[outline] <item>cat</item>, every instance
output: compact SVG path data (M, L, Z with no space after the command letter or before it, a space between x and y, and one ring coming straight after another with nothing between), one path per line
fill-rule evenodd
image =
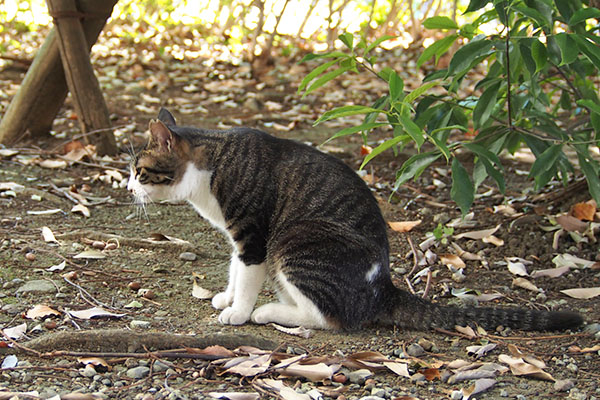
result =
M320 329L358 329L368 324L381 324L408 329L424 330L478 324L488 330L500 325L516 329L549 331L575 328L584 322L580 315L570 311L554 312L512 308L463 308L439 305L395 287L390 276L388 240L385 221L375 198L366 184L354 171L340 160L317 149L291 140L277 138L259 130L244 128L213 130L177 126L173 115L163 108L149 124L150 137L147 145L133 160L128 188L141 203L153 200L185 200L230 240L233 249L227 288L212 298L212 306L221 310L218 320L223 324L239 325L251 321L257 324L276 323L281 325ZM266 280L272 281L279 301L266 304L254 309L259 292Z

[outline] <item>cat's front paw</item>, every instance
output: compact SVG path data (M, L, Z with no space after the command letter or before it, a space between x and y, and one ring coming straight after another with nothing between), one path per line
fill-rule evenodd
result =
M241 325L248 321L250 317L250 312L233 308L234 307L227 307L220 314L218 319L220 323L228 325Z
M228 293L229 292L223 292L216 294L212 299L212 304L214 308L222 310L231 305L233 301L233 295Z

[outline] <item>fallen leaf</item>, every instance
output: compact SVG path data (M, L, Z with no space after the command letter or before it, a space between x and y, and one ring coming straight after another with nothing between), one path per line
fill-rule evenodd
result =
M46 305L36 305L31 309L26 312L25 317L29 319L43 319L52 316L60 316L60 312L57 311Z
M517 212L512 206L508 205L498 205L493 207L493 213L500 213L506 216L519 216L523 214L521 213L517 213Z
M531 275L532 278L545 277L549 277L554 278L559 277L565 273L569 272L571 267L567 266L563 266L563 267L554 268L541 270L537 270L532 272Z
M11 157L19 153L19 151L14 149L0 149L0 156L5 157Z
M525 362L522 358L514 357L505 354L501 354L498 358L500 362L508 364L510 368L513 375L520 376L522 375L538 379L552 381L556 381L548 372L544 371L539 367L529 363Z
M76 204L71 210L72 213L79 213L83 215L85 217L90 217L90 212L88 208L85 205L81 204Z
M498 247L500 247L504 245L504 241L501 239L493 235L489 235L481 239L483 243L489 243L494 245Z
M113 313L102 308L98 307L94 307L89 309L84 310L74 311L67 310L67 313L71 316L79 319L88 320L94 318L108 317L111 318L119 318L127 314L121 314Z
M509 271L510 272L514 275L523 276L527 276L529 275L527 271L526 266L521 262L515 262L508 260L507 266Z
M558 267L568 266L572 268L582 268L586 269L588 268L592 268L596 262L580 258L570 254L560 254L556 256L551 261Z
M383 361L383 365L399 376L406 377L410 377L410 373L409 373L407 364L402 362L388 361L384 362Z
M73 258L78 259L102 259L106 257L107 256L103 253L97 250L86 250L74 256L73 257Z
M482 259L482 257L476 254L466 251L463 250L457 243L453 242L451 242L451 244L455 250L457 255L463 259L473 261L477 261Z
M10 328L6 328L2 330L3 334L7 337L16 340L18 340L24 336L27 330L27 323L23 323L21 324Z
M458 268L464 268L467 266L466 265L462 259L457 255L453 254L440 254L439 257L441 262L446 265L450 265L455 267Z
M309 365L293 364L279 371L282 375L287 376L298 376L306 378L314 382L321 381L327 379L331 379L335 371L332 367L327 365L324 363L317 363L319 364Z
M472 339L477 337L477 335L473 329L469 326L464 327L460 326L456 325L458 326L455 326L455 330L462 334L467 336L468 338Z
M527 290L539 292L540 290L539 288L529 281L527 279L519 277L520 278L514 278L512 283L514 287L515 286L520 287Z
M271 354L266 354L262 355L254 355L247 357L239 357L236 359L234 359L224 365L224 368L228 368L225 372L238 374L243 376L250 377L255 376L264 372L269 368L271 361ZM228 367L230 363L235 361L241 359L238 363L230 367Z
M482 230L472 231L461 233L453 236L457 239L465 238L472 239L480 240L481 239L486 238L492 235L499 229L501 225L499 224L494 228Z
M35 210L31 210L27 211L27 214L30 215L50 215L60 213L64 212L63 211L62 209L48 209L46 210L41 210L37 211Z
M98 357L82 357L77 359L78 362L83 365L91 365L99 372L106 372L111 370L112 369L110 365L102 358ZM101 368L96 368L99 367Z
M62 261L60 264L54 265L46 269L46 270L51 272L60 271L64 270L64 269L66 266L66 261Z
M569 215L562 215L557 217L556 218L556 222L564 229L569 232L576 231L581 233L585 232L589 224L584 222L574 217Z
M438 368L427 368L425 369L419 371L419 372L424 375L426 380L428 381L432 381L436 379L441 379L441 376Z
M258 393L240 392L210 392L207 396L217 399L242 400L257 400L261 397Z
M52 231L49 227L45 226L41 228L42 231L42 235L45 242L54 243L58 243L58 242L54 235Z
M200 279L201 281L201 276L195 273L193 273L193 281L192 296L196 298L204 300L209 299L210 299L215 295L209 290L201 287L199 283Z
M235 357L235 353L232 351L222 346L218 345L212 345L214 346L209 346L203 349L191 348L186 348L186 352L194 354L200 354L216 356L226 358Z
M271 324L274 328L284 333L291 335L302 337L306 339L310 338L312 334L312 330L301 327L290 328L286 327L276 324L272 323L274 324Z
M482 345L478 345L468 346L466 349L468 354L475 357L476 358L480 358L484 356L490 351L494 349L497 345L493 343L488 343L490 344Z
M412 230L412 229L420 224L421 224L422 220L413 220L415 221L410 221L390 222L388 223L391 229L397 232L408 232Z
M568 296L573 298L584 299L588 299L593 298L600 295L600 287L593 287L591 288L578 288L562 290L560 292Z
M595 201L591 200L592 201L576 203L571 209L570 214L577 219L582 220L593 221L595 217L596 209L596 205Z
M128 309L135 308L142 308L143 306L143 304L138 301L135 300L131 302L123 306L123 307Z
M169 241L174 243L185 244L189 244L190 242L170 236L165 235L161 233L151 233L148 239L152 241Z
M496 379L483 378L481 379L477 379L474 384L468 387L462 389L463 396L463 400L468 400L472 396L483 392L493 387L496 383Z

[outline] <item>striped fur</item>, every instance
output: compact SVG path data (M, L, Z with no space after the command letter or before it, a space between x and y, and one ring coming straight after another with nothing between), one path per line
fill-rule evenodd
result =
M177 126L171 114L163 108L158 120L150 123L151 138L147 147L137 156L128 187L142 200L176 199L189 201L199 213L224 232L231 242L233 249L228 288L213 299L213 306L222 310L219 320L226 324L242 324L250 320L256 323L276 323L326 329L356 329L367 323L377 323L411 329L452 328L456 325L477 324L489 329L501 325L523 330L557 330L575 327L583 323L580 315L569 312L549 312L521 309L457 308L441 306L409 294L393 285L390 275L386 225L376 201L367 186L352 169L336 158L297 142L276 138L257 130L243 128L220 131ZM258 294L265 278L273 282L279 301L261 306L253 311Z

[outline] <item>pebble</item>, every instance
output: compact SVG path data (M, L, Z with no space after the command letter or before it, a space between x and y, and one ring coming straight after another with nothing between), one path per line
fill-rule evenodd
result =
M384 398L386 393L385 389L376 387L371 390L371 396L375 397Z
M51 282L47 280L34 280L27 282L22 286L17 289L17 294L38 292L43 293L53 293L57 292L56 286Z
M158 360L154 362L153 366L153 370L156 372L162 372L168 370L170 367L164 363L159 360Z
M572 363L570 363L566 366L567 370L568 370L573 373L577 373L578 372L578 368L576 364Z
M149 374L150 368L145 366L138 366L140 367L135 367L128 370L127 371L126 375L130 378L135 379L139 379L143 378ZM116 387L116 382L115 385Z
M1 309L2 311L7 313L8 314L15 315L21 312L20 308L17 304L13 303L11 303L4 305Z
M179 259L183 260L184 261L194 261L197 259L197 255L195 253L191 252L184 252L179 255Z
M554 383L554 388L555 390L560 392L564 392L568 391L574 387L575 385L573 381L569 379L564 379L566 380L559 380Z
M85 368L80 369L79 371L81 375L86 377L91 378L97 375L97 371L95 369L91 364L87 364L85 367Z
M151 323L152 322L140 320L132 320L130 323L130 327L133 329L147 329L150 327Z
M436 345L432 342L424 338L422 338L418 340L418 345L419 345L426 351L431 351L435 346Z
M576 388L572 388L569 393L568 399L577 400L584 400L588 399L587 393L581 391Z
M462 391L458 390L453 390L450 397L453 400L461 400L463 399L463 395Z
M410 376L410 380L413 382L422 382L426 380L426 376L420 373L416 373Z
M16 278L4 283L2 287L5 289L9 289L17 286L23 283L24 281L24 280L17 278Z
M353 371L347 374L348 379L351 383L358 384L363 384L368 377L372 376L372 372L367 369L358 369L360 370Z
M409 345L406 351L408 355L412 356L413 357L419 357L425 354L425 351L421 345L414 343L410 345Z
M587 333L591 334L595 334L600 332L600 323L593 323L588 325L584 328L584 332Z

